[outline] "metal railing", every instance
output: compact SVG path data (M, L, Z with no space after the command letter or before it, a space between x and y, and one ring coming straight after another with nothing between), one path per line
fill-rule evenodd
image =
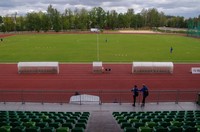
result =
M28 102L47 103L69 103L70 97L74 95L77 91L73 90L0 90L0 102L5 102L3 103L10 102L21 102L23 103ZM196 102L198 99L198 95L200 92L200 90L151 90L150 92L149 90L149 95L146 100L146 102L154 102L158 103L163 102L176 102L174 103L183 102ZM118 104L125 103L132 103L132 99L133 99L131 91L125 90L82 90L78 91L81 94L85 94L99 96L100 99L99 104L106 103L120 103ZM141 92L137 98L137 102L140 103L142 99L142 95ZM82 103L81 98L79 102L81 105Z

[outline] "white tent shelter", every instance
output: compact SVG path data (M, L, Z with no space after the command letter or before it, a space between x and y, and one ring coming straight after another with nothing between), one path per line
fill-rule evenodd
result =
M59 63L57 62L19 62L18 65L18 73L59 73Z
M80 104L100 104L101 103L100 100L99 96L90 95L84 94L80 95L77 95L71 96L70 101L69 103Z
M132 73L173 73L173 63L171 62L133 62L132 67Z

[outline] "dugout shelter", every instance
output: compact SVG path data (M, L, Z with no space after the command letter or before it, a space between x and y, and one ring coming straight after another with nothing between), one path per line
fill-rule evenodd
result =
M94 73L103 73L104 69L102 65L102 62L93 62L93 67L92 65L93 69L92 68L93 72Z
M171 62L133 62L132 67L132 73L173 73L173 63Z
M59 72L59 63L57 62L19 62L18 65L18 72L19 74L24 73L54 73L58 74Z

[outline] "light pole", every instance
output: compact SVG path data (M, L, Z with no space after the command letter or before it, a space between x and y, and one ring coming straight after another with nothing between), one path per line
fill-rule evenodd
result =
M97 59L99 62L99 39L98 30L96 35L97 39L96 37L97 40Z

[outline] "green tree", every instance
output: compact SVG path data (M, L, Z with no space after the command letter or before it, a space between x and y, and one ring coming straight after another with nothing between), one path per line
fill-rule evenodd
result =
M125 17L126 21L125 19L126 25L126 27L128 28L132 27L130 26L134 24L132 24L134 20L134 9L128 9L126 15L125 13Z
M43 13L41 15L41 29L46 32L51 29L50 17L47 15L49 14Z
M148 22L148 26L153 27L158 27L160 22L159 19L160 21L159 11L158 13L157 9L153 8L154 9L149 9L148 11L147 18Z
M39 13L33 12L29 13L26 15L26 27L28 31L35 31L39 32L41 29L41 21Z
M53 30L57 32L61 30L62 27L61 18L60 12L56 9L51 6L53 5L50 5L47 10L47 13L50 18L50 24Z
M115 10L111 10L110 13L108 10L107 15L107 27L113 29L117 28L118 24L118 14Z
M104 28L106 24L106 12L100 7L94 7L89 13L89 17L90 27L93 27Z
M25 18L21 16L20 16L16 18L17 23L16 24L16 31L22 31L26 30L25 23Z
M13 18L9 16L5 16L3 19L4 25L5 27L5 31L10 32L10 31L14 31L15 29L15 24Z
M75 18L71 9L65 9L65 11L63 15L63 21L64 19L63 23L65 28L70 30L73 29L74 29L75 25L74 23L75 19Z
M3 18L4 17L0 16L0 24L4 23L3 22Z

